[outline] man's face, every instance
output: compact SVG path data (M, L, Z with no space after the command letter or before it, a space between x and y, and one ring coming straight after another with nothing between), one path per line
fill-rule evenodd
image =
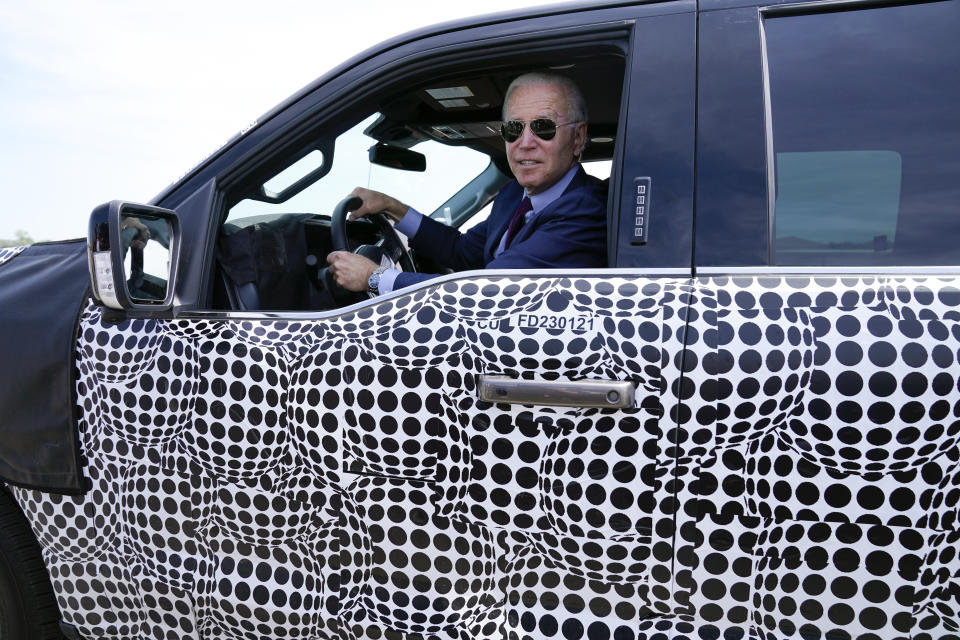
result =
M560 125L569 122L565 93L561 87L554 85L523 85L515 88L511 94L505 110L505 120L519 120L527 123L520 138L506 145L509 165L520 185L524 187L528 195L534 195L547 189L559 180L575 163L583 147L587 126L583 123L566 126L559 126L553 140L543 140L532 133L529 123L536 118L548 118Z

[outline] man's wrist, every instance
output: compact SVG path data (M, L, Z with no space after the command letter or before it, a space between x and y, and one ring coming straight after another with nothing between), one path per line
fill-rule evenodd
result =
M404 217L410 207L395 199L393 201L387 209L386 212L395 223L399 223Z
M375 295L379 295L380 291L379 288L380 282L380 278L384 271L388 268L384 266L379 266L374 269L368 277L367 281L368 285L368 293Z

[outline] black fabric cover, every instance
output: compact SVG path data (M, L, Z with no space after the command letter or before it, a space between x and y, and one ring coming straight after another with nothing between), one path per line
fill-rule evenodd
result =
M259 309L304 310L332 307L311 284L306 260L307 250L304 227L304 222L313 216L309 214L287 214L276 219L238 229L226 225L219 239L217 256L220 267L234 285L239 286L251 283L255 284L259 297Z
M80 493L83 489L78 432L75 418L74 353L78 317L88 296L89 282L85 240L32 245L0 267L0 427L0 478L15 485L63 493Z

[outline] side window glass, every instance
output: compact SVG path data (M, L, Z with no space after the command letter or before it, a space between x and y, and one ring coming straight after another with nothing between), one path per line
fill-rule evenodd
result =
M802 254L822 254L828 252L847 254L868 252L888 255L895 244L901 185L901 156L896 151L873 151L839 151L785 152L776 154L776 230L775 245L779 263L803 259ZM858 258L847 255L852 261Z
M960 195L960 160L952 141L960 137L960 84L951 80L960 66L960 45L955 34L960 22L960 2L945 2L815 14L769 17L763 22L767 45L774 157L774 263L781 265L940 265L960 263L960 217L956 214Z

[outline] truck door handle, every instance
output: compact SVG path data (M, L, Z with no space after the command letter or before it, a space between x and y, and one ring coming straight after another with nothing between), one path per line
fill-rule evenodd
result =
M480 375L478 379L478 395L480 400L495 403L559 406L610 408L627 408L635 406L635 385L628 381L583 380L577 381L562 380L548 381L521 380L501 375Z

